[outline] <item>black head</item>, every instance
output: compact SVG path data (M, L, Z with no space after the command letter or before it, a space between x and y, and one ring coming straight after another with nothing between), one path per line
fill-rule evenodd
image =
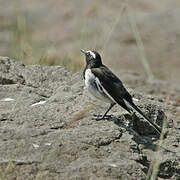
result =
M86 51L82 49L81 48L81 52L85 54L86 60L86 66L88 66L90 68L97 68L102 65L101 57L99 53L95 51L89 51L91 50Z

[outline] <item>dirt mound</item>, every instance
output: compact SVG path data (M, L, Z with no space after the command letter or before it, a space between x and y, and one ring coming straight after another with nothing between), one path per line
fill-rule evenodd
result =
M180 126L180 122L177 118L178 112L178 106L174 107L174 101L168 100L167 92L171 92L173 99L177 97L180 90L180 86L176 83L164 81L148 81L136 73L123 71L119 73L123 82L125 82L131 93L137 100L135 103L153 120L161 127L163 119L167 122L167 135L163 141L158 140L156 133L144 120L137 117L132 117L120 107L116 105L111 112L114 116L110 120L104 121L98 121L92 120L92 114L103 112L107 107L107 105L95 100L90 96L85 88L81 73L70 73L65 68L58 66L51 67L33 66L26 66L20 62L16 62L6 57L0 57L0 155L0 176L5 179L72 179L141 179L145 178L152 161L159 164L158 177L169 179L180 179L180 153L179 148Z

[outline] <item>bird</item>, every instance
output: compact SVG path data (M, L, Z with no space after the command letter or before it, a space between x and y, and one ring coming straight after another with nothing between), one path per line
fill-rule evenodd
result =
M85 82L85 85L89 92L95 97L100 100L110 104L108 108L102 116L96 116L96 120L102 120L107 118L105 117L110 117L106 114L113 108L113 106L117 104L119 105L131 114L136 113L137 113L141 116L156 130L160 136L161 132L160 128L145 115L138 107L134 104L132 96L130 94L124 86L121 80L106 66L102 63L102 60L100 55L97 51L80 49L80 50L85 56L86 63L85 67L83 71L83 78Z

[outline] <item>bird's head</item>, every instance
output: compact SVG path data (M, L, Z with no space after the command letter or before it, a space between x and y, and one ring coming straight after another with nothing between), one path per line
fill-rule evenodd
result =
M86 60L86 65L90 67L88 68L97 68L102 65L101 57L99 53L95 51L91 51L91 50L86 51L82 49L81 48L81 52L85 54Z

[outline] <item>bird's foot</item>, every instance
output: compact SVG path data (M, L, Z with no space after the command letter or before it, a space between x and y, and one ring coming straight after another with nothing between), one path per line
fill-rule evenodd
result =
M97 114L93 114L94 117L91 119L98 121L102 120L106 120L112 117L111 115L106 115L104 116L100 114L96 115Z

